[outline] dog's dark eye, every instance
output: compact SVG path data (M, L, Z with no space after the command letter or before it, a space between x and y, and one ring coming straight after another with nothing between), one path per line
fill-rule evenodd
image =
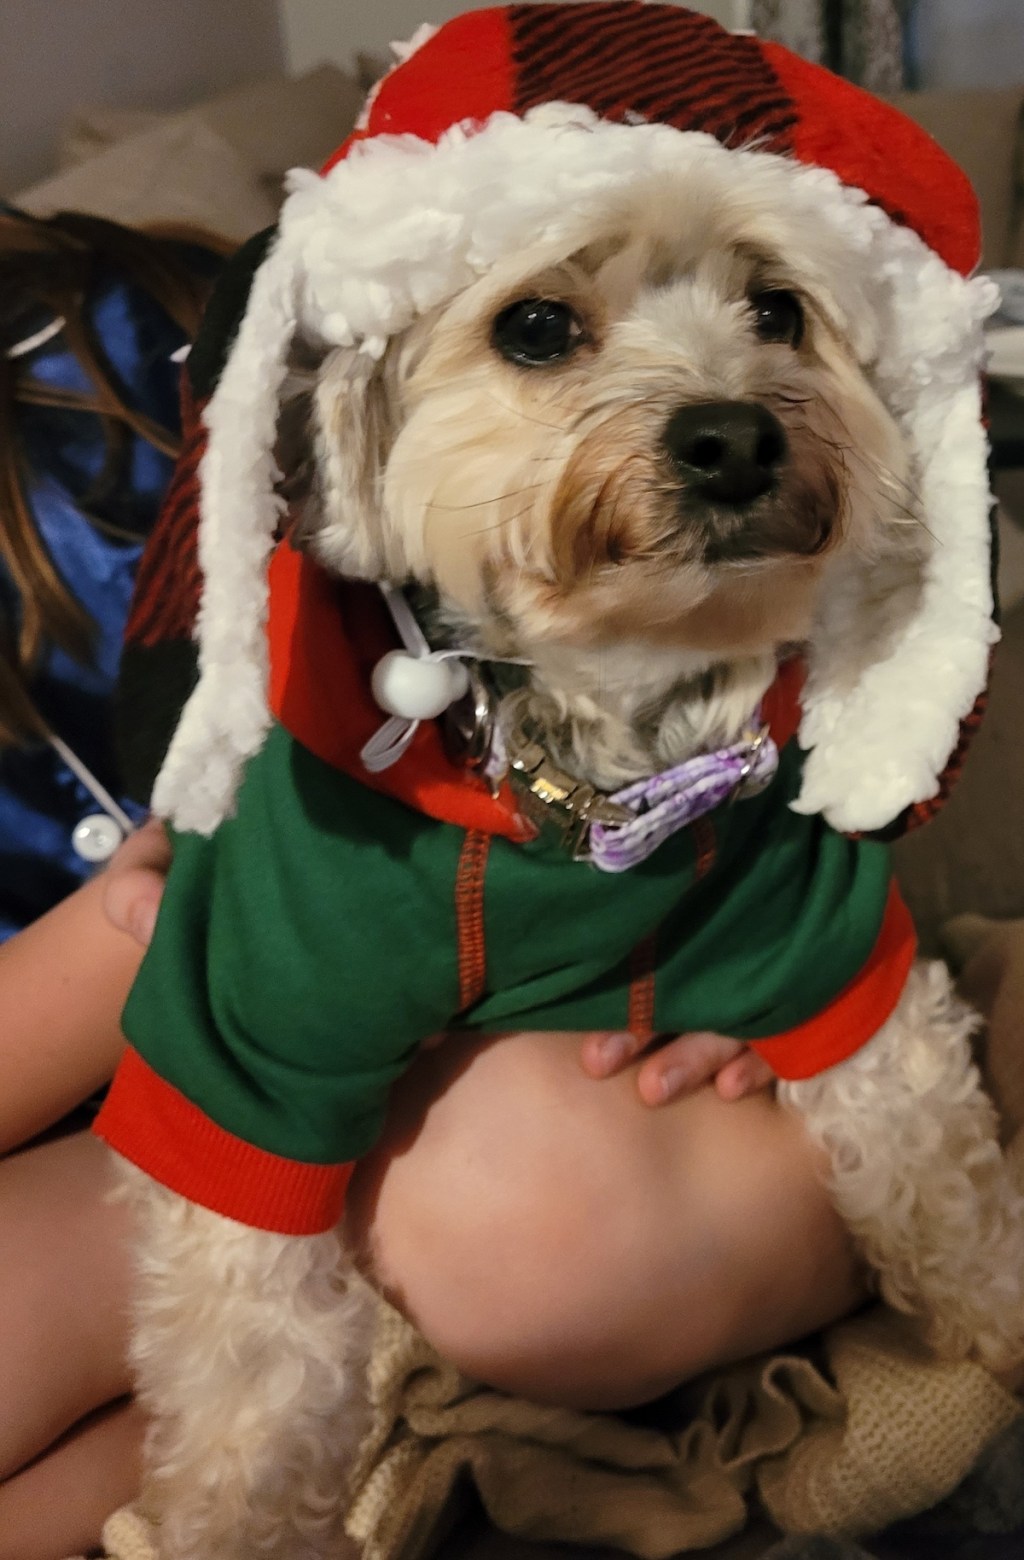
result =
M761 340L768 343L782 343L797 349L803 339L805 323L803 310L799 301L792 293L782 290L771 290L754 294L750 301L757 333Z
M509 361L528 366L541 366L558 362L571 354L583 338L582 325L572 309L564 303L552 300L530 298L513 303L499 314L494 322L493 339L496 349Z

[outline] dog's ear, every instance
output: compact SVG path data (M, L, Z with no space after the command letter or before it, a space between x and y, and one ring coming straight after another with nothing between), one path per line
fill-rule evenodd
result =
M315 461L313 404L323 355L298 338L292 343L285 377L280 393L275 435L274 458L277 469L275 491L288 505L292 515L288 528L289 539L297 546L307 540L306 532L311 523L306 517L305 506L313 490Z
M318 370L314 389L307 399L306 426L312 466L309 490L291 535L294 544L309 549L329 568L348 577L400 579L406 571L401 540L387 525L382 502L383 478L395 431L394 387L389 352L378 359L361 350L345 348L330 352ZM289 437L288 415L282 420L282 436ZM296 407L291 420L303 419L302 407Z

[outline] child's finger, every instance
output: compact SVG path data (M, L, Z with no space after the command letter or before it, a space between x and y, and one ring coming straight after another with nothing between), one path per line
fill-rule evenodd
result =
M645 1061L638 1074L637 1085L642 1100L648 1105L656 1106L695 1090L709 1082L727 1064L737 1058L744 1049L743 1043L714 1033L699 1032L680 1036L660 1048Z
M634 1035L624 1032L608 1033L601 1032L586 1035L582 1042L580 1054L583 1068L588 1075L596 1079L608 1078L619 1072L635 1058L644 1047L644 1043Z
M716 1076L715 1082L716 1090L723 1100L734 1101L761 1090L775 1082L775 1076L767 1062L756 1053L747 1049L723 1067Z
M163 824L157 819L152 818L128 835L120 846L106 870L113 875L124 869L142 867L164 875L170 866L172 855L170 842Z
M148 946L152 936L166 880L161 872L141 867L115 873L106 885L104 895L104 908L107 918L115 928L128 934L143 947Z
M151 939L163 893L165 876L171 861L171 847L164 826L157 820L151 820L127 838L117 851L105 873L103 900L105 912L110 923L145 947Z

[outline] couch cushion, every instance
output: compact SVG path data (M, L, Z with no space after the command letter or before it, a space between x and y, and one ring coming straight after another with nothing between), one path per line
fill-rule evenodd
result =
M68 122L60 151L62 165L76 165L104 151L127 136L178 120L203 126L227 143L259 176L276 206L285 172L295 166L319 167L350 131L363 102L363 89L352 76L332 65L323 65L298 78L280 77L246 83L198 105L169 116L146 110L80 109Z
M275 220L278 206L252 166L246 163L231 145L204 124L181 115L110 146L106 151L15 196L15 204L37 216L48 216L59 210L83 211L131 226L167 224L194 226L238 243Z
M1018 144L1024 100L1024 86L995 91L950 91L938 89L898 94L890 100L925 129L964 169L978 193L982 209L984 236L984 265L988 268L1024 263L1024 235L1018 232L1019 161Z

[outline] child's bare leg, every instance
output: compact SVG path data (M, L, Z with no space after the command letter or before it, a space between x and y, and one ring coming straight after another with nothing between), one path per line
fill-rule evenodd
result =
M141 1415L127 1403L105 1410L129 1390L125 1358L129 1277L127 1210L106 1201L114 1169L105 1146L81 1132L0 1159L0 1560L50 1560L98 1543L102 1521L137 1488ZM109 1078L124 1045L118 1020L155 913L170 847L159 826L148 826L127 842L110 868L0 948L0 1153L16 1147L61 1116Z
M161 827L150 824L127 840L108 869L0 947L0 1155L21 1145L65 1115L111 1078L124 1046L119 1021L154 915L169 849Z
M139 1487L144 1420L140 1408L125 1400L94 1416L68 1434L58 1447L0 1486L0 1560L63 1560L64 1556L88 1552L99 1544L102 1527L109 1515L134 1497Z
M640 1402L705 1369L792 1341L847 1312L862 1296L861 1279L847 1236L824 1188L820 1162L798 1122L765 1094L726 1104L709 1086L654 1113L641 1102L630 1071L596 1084L579 1069L579 1036L521 1035L485 1043L450 1040L424 1056L397 1092L385 1142L358 1170L350 1201L353 1237L369 1251L376 1275L440 1351L474 1376L531 1397L601 1408Z
M6 1480L45 1451L83 1417L130 1390L126 1359L127 1325L126 1303L130 1288L126 1213L105 1199L113 1180L113 1165L104 1146L84 1132L30 1149L0 1162L0 1442L0 1480ZM6 1487L0 1483L0 1510Z

